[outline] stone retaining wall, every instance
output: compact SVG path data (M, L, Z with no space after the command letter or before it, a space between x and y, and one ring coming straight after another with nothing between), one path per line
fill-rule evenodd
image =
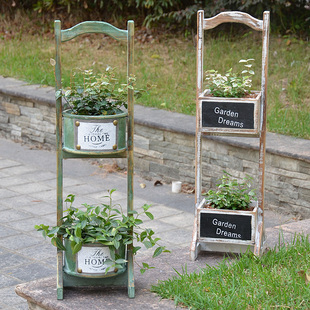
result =
M139 170L141 174L147 177L156 177L161 176L167 181L179 180L183 182L190 183L194 183L195 173L194 136L136 125L135 146L135 168ZM310 217L310 162L267 152L266 157L265 188L266 206L274 210L281 212L289 213L306 217ZM202 149L203 157L202 161L203 177L203 185L206 190L215 186L217 178L222 174L224 169L236 177L242 178L247 174L254 176L258 175L258 149L240 147L223 142L216 139L204 139Z
M154 179L158 178L167 182L179 180L185 183L194 184L195 176L195 117L139 106L135 106L135 170L145 177ZM265 187L266 207L279 211L289 213L303 217L310 217L310 141L268 133L267 138L266 169ZM54 92L53 88L45 88L6 78L0 78L0 135L18 141L55 146L55 111ZM222 173L224 169L237 177L243 178L246 173L257 177L258 165L258 139L225 137L204 137L203 142L203 185L207 191L216 184L216 180ZM118 160L120 165L124 165L124 160Z

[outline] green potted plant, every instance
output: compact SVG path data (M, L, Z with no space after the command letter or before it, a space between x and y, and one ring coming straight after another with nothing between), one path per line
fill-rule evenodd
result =
M109 201L100 205L92 205L84 204L82 209L73 207L75 196L71 194L67 196L65 202L69 203L69 207L65 212L61 225L52 227L47 226L43 224L36 225L35 229L42 232L43 236L51 238L51 243L59 249L64 251L64 272L72 276L98 278L109 277L123 273L126 269L126 246L135 242L133 249L133 254L136 254L143 246L148 249L156 247L153 253L153 258L159 255L163 252L169 252L166 247L158 244L159 238L155 238L153 229L141 228L143 221L140 216L144 215L153 221L153 216L149 211L150 205L144 205L141 212L134 211L124 214L120 205L113 203L112 198L113 188L105 198ZM140 270L142 273L149 268L153 268L144 262Z
M234 72L231 67L224 75L215 70L210 70L206 71L205 90L199 97L199 101L201 106L201 126L208 132L225 134L236 133L242 134L245 133L253 133L254 135L258 133L259 105L260 107L261 91L252 91L252 78L255 73L252 69L252 63L255 59L249 59L238 61L244 65L244 69L240 72Z
M79 153L92 152L101 152L105 153L110 152L123 152L126 148L126 141L127 97L128 89L133 89L133 85L135 81L134 77L128 77L128 83L124 84L120 82L115 73L115 69L107 67L104 73L96 74L91 70L86 70L78 72L73 72L70 85L65 91L60 90L56 92L56 99L60 97L64 98L63 124L64 138L64 149L69 152ZM133 92L137 96L142 92L137 90Z
M198 208L199 234L199 238L205 242L216 243L221 245L229 243L245 245L254 245L255 231L257 220L257 201L255 189L251 188L253 179L247 175L241 182L231 176L228 172L224 171L223 175L218 182L216 190L210 189L205 195L205 199L203 199Z

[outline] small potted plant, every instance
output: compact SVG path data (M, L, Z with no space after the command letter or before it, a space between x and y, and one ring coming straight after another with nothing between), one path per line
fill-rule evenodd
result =
M153 216L149 211L150 205L144 205L140 213L134 211L124 214L120 205L113 203L111 195L116 190L110 190L108 195L104 197L109 201L98 206L94 205L83 204L83 210L73 207L75 196L71 194L67 196L65 202L70 204L66 211L66 215L62 218L62 224L51 228L43 224L36 225L35 229L42 232L43 236L51 238L51 243L59 249L64 251L64 272L69 275L81 277L103 278L121 274L126 271L126 246L135 242L133 249L133 254L136 254L143 246L148 249L156 247L153 253L153 258L159 255L163 252L169 252L165 247L158 244L159 238L154 238L154 230L140 227L143 221L140 217L144 215L152 220ZM144 262L140 270L142 274L146 269L153 268ZM63 236L63 241L58 237Z
M245 245L253 245L255 236L257 217L257 200L255 191L252 187L252 178L248 175L240 182L225 171L219 182L216 190L209 190L200 204L198 208L198 231L200 240L207 242L215 242L222 245L229 243Z
M95 74L92 69L73 73L70 85L64 92L60 90L56 92L56 99L60 97L64 98L63 124L64 138L64 150L71 152L78 153L93 152L123 152L126 148L126 127L127 111L122 109L127 108L127 95L128 89L133 89L133 85L135 81L135 77L129 77L127 84L121 83L115 74L115 70L108 66L103 74ZM134 95L138 96L142 91L134 91Z
M225 134L234 133L247 133L258 134L258 116L261 97L261 91L251 91L252 83L252 77L255 73L252 69L252 63L255 59L239 60L239 62L244 64L244 70L236 73L231 68L223 75L215 70L210 70L206 71L206 89L199 97L201 108L201 126L208 132Z

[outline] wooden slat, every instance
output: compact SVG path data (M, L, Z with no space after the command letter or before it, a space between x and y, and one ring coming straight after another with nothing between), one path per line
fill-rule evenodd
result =
M257 19L246 13L234 11L230 12L224 12L220 13L212 18L204 19L203 28L205 30L211 29L223 23L229 23L233 22L238 23L242 23L254 29L254 30L261 31L263 30L263 21Z
M62 154L64 159L73 158L127 158L127 150L120 151L115 153L109 152L108 154L92 152L87 152L86 154L81 152L75 152L69 151L64 148L63 147Z
M100 33L108 35L113 38L117 40L127 42L127 35L128 31L119 29L105 22L97 21L85 21L87 22L83 22L76 25L71 28L64 30L61 31L61 41L64 42L72 39L76 37L77 36L87 33Z

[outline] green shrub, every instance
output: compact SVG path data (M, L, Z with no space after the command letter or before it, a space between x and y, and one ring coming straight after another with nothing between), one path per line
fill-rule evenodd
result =
M14 2L8 1L1 1L0 6L0 13L12 15L16 11L20 9L31 10L41 13L55 13L60 16L66 17L66 15L77 16L81 16L88 19L95 19L99 18L109 22L116 21L121 22L129 18L134 19L139 25L143 24L148 27L165 26L171 29L180 29L186 33L192 32L196 32L196 14L199 9L205 10L205 17L210 17L224 11L243 11L261 20L263 11L268 10L271 12L271 27L273 31L283 34L294 34L305 37L309 36L310 32L310 5L308 0L242 0L187 0L183 1L179 0L131 0L127 1L117 0L15 0Z

